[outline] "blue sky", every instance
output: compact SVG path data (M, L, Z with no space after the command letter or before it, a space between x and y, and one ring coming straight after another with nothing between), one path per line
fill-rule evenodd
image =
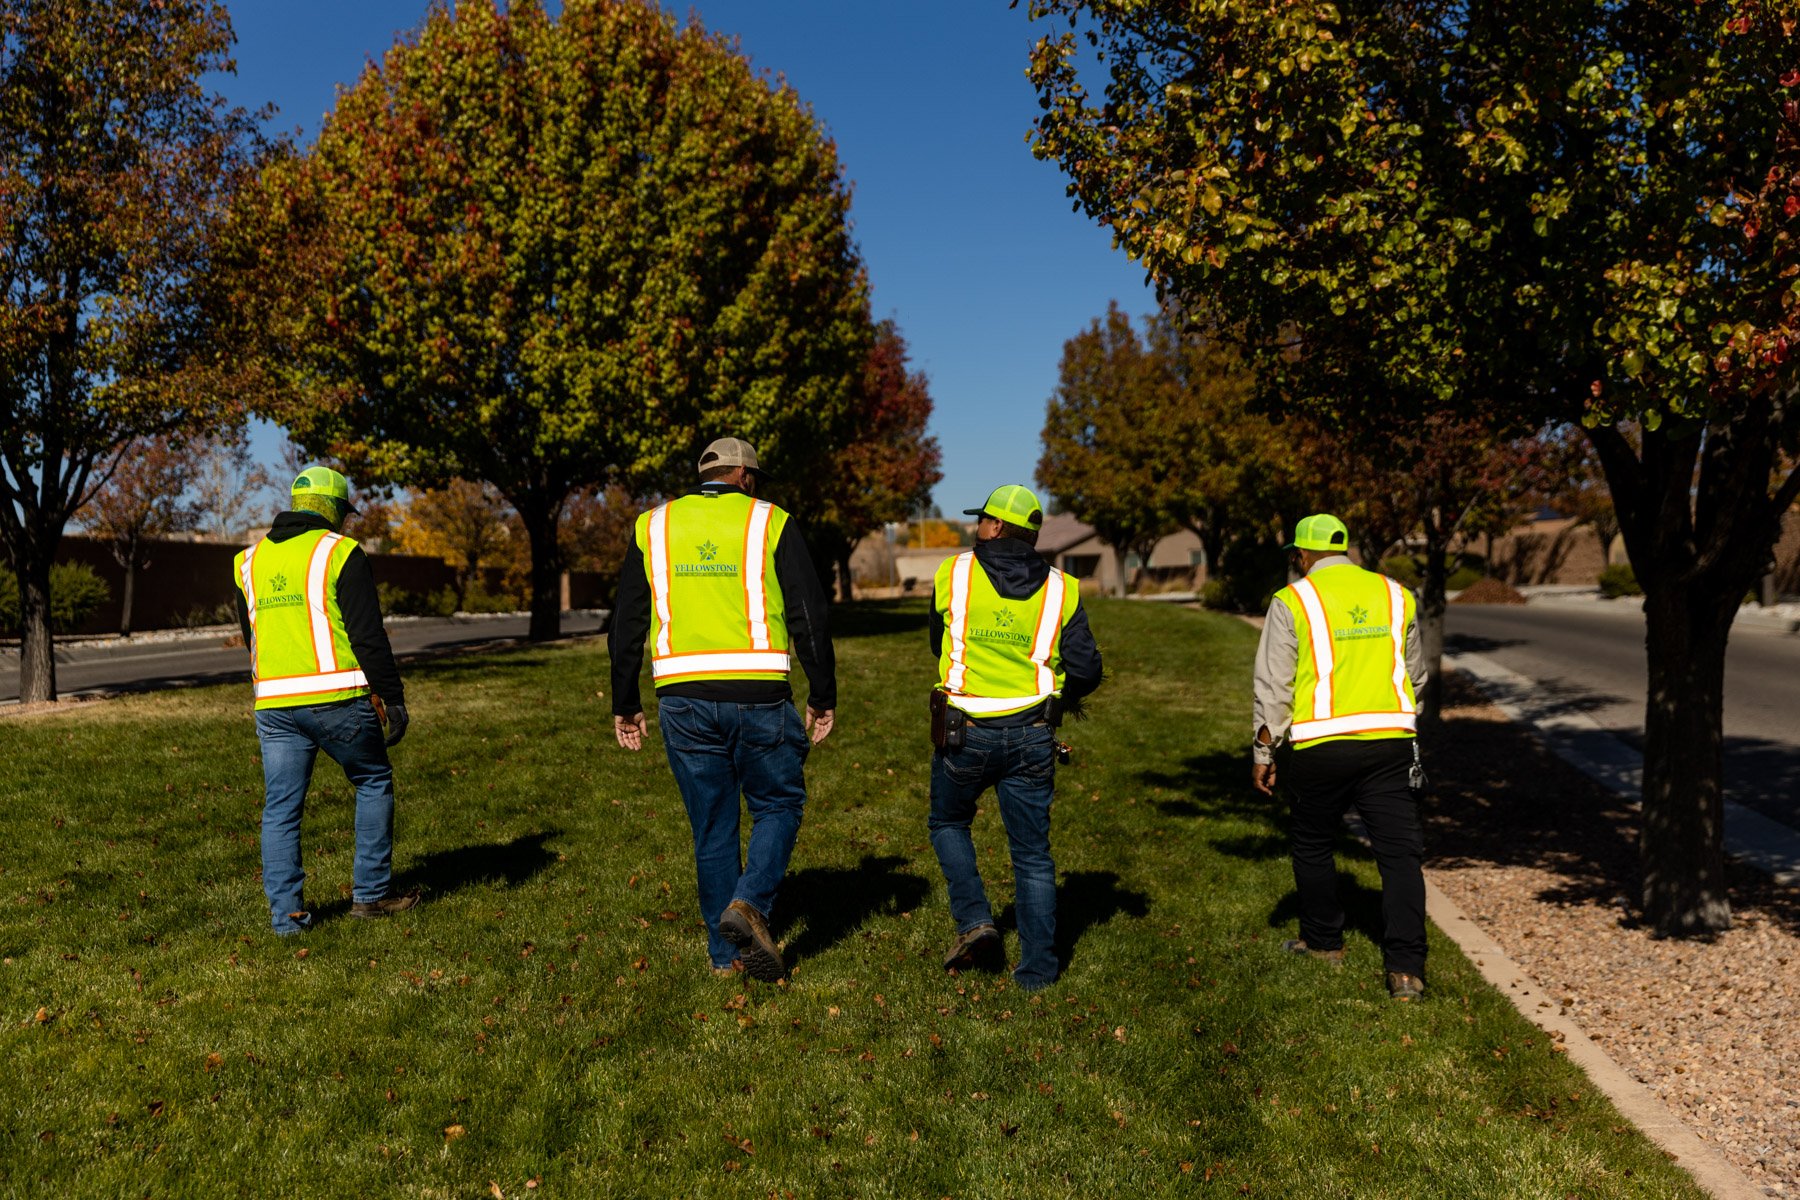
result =
M942 445L944 478L935 496L947 513L971 505L1001 482L1032 482L1045 403L1054 386L1061 346L1116 299L1135 314L1155 303L1139 268L1110 247L1109 235L1070 207L1059 170L1032 157L1025 138L1038 107L1024 71L1038 27L1003 0L702 0L673 10L738 38L756 68L785 76L835 138L854 189L855 235L871 272L875 316L895 318L911 347L913 368L928 374L935 405L932 429ZM231 9L238 37L236 78L220 81L225 94L245 106L278 105L275 127L314 134L336 91L422 18L426 0L238 0ZM278 435L265 429L255 440L259 457L273 461Z

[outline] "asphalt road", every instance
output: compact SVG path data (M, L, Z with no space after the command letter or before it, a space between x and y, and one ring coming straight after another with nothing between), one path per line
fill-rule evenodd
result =
M226 645L224 635L197 641L112 643L58 647L57 684L63 696L248 680L248 657L242 645ZM495 617L404 620L388 624L388 634L395 653L401 656L453 652L499 641L523 641L528 628L527 616L499 616ZM19 657L16 647L0 650L0 702L17 701ZM604 615L589 611L563 614L563 635L592 634L604 628Z
M1450 605L1447 617L1447 649L1475 651L1540 684L1549 693L1641 750L1647 687L1642 612L1623 603L1535 603L1525 606ZM1800 635L1740 625L1733 630L1728 648L1724 712L1726 788L1731 798L1793 828L1800 828Z

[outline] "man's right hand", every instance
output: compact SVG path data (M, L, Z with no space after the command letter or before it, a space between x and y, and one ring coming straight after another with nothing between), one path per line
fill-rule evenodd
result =
M386 727L385 746L390 747L397 745L403 738L410 724L408 711L403 703L393 703L385 706L385 723Z
M1276 767L1274 763L1253 763L1252 770L1252 784L1257 791L1267 796L1273 796L1276 777Z
M641 750L643 740L647 733L647 723L645 713L641 711L629 717L615 715L614 720L615 736L620 746L633 752Z
M811 744L816 745L824 741L834 727L835 709L815 710L809 706L805 711L804 726L810 734Z

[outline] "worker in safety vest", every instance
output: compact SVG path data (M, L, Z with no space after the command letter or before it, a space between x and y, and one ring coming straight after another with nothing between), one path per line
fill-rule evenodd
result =
M957 935L944 958L945 969L997 969L1005 963L1002 944L980 876L971 831L977 799L992 786L1012 853L1019 954L1013 977L1026 991L1046 987L1057 979L1055 868L1050 846L1050 814L1059 746L1054 733L1063 710L1099 687L1103 670L1074 578L1049 565L1034 549L1044 514L1033 493L1019 484L998 487L980 508L964 512L977 517L975 548L946 560L936 573L929 636L939 670L933 698L933 743L929 835L944 875Z
M785 978L788 964L767 923L797 838L806 799L803 766L811 744L821 743L833 728L836 702L835 658L827 626L825 594L796 526L783 509L756 497L761 474L755 450L746 441L729 437L712 442L699 458L700 489L640 515L624 564L609 635L615 735L621 747L637 752L647 731L638 679L647 637L664 746L691 824L699 899L714 974L729 976L740 970L770 983ZM811 685L803 724L788 679L791 659L798 657ZM740 793L753 821L746 855L740 855Z
M1422 998L1427 943L1418 792L1425 784L1417 753L1415 698L1425 682L1414 595L1395 581L1350 563L1346 526L1333 515L1315 514L1299 521L1290 550L1296 551L1304 576L1273 597L1261 636L1254 668L1253 787L1273 796L1277 751L1284 748L1279 777L1292 805L1291 854L1300 912L1299 937L1283 943L1286 951L1342 963L1344 914L1337 897L1333 848L1348 807L1356 807L1373 847L1382 881L1384 967L1390 996L1400 1001Z
M386 750L404 736L408 722L401 679L387 639L370 563L355 541L337 532L352 509L345 477L330 468L312 465L296 476L291 489L292 510L278 514L268 535L233 560L238 615L252 663L256 722L265 778L262 836L263 880L275 932L286 935L308 929L315 919L304 902L300 832L304 802L316 756L321 749L343 768L355 792L355 848L351 916L382 918L414 906L417 895L390 896L394 797L393 774Z

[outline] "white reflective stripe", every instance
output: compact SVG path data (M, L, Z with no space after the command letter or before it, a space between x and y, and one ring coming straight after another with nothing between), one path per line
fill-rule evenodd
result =
M768 529L773 507L770 502L758 500L754 503L749 517L745 542L744 574L751 643L753 649L763 651L770 648L764 585Z
M787 674L790 666L789 654L779 651L722 651L718 652L683 654L653 659L652 672L654 679L683 675L758 672Z
M1064 594L1063 574L1052 567L1043 590L1043 602L1030 659L1036 666L1036 685L1040 693L1047 695L1054 690L1054 674L1048 665L1061 625L1061 610Z
M343 540L340 534L326 533L318 542L310 558L307 575L306 594L316 666L321 674L337 671L338 663L329 615L326 591L329 560L337 543Z
M255 693L257 699L288 697L369 687L366 677L360 669L256 680Z
M1291 728L1291 740L1297 743L1329 736L1378 731L1416 731L1416 718L1412 713L1391 711L1347 715L1318 720L1295 722Z
M974 697L951 694L948 698L950 704L972 715L979 715L1021 710L1047 700L1054 693L1044 692L1036 695L1019 697Z
M1389 578L1386 582L1390 604L1390 628L1394 654L1393 685L1401 712L1410 714L1415 711L1413 701L1409 698L1406 683L1405 638L1405 608L1403 591L1397 583Z
M950 665L945 684L947 690L952 693L960 692L966 679L966 631L970 604L971 578L974 556L972 552L965 552L955 558L951 576L951 588L948 630L950 641Z
M256 614L256 599L254 586L252 560L260 542L246 549L241 567L241 581L246 603L248 618L253 627Z
M653 510L648 521L646 533L647 541L646 553L650 571L650 581L659 628L653 653L655 657L671 654L671 615L669 571L666 546L667 504Z
M1310 642L1316 675L1312 701L1314 718L1319 721L1332 716L1331 679L1334 663L1331 633L1316 586L1305 577L1293 585L1295 594L1300 600L1308 619Z

